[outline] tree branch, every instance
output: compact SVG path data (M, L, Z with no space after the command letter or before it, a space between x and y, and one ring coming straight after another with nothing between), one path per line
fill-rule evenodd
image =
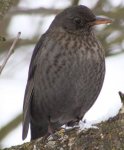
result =
M20 33L19 31L17 36L13 42L11 46L5 59L3 63L0 67L0 74L1 74L8 60L12 54L16 44L21 34L21 31Z
M15 7L17 8L14 8L10 10L8 15L13 15L17 14L15 15L26 14L40 14L41 16L41 14L45 15L49 15L56 14L62 11L62 9L47 8L42 7L29 9L30 8L26 8L20 7L22 8L19 7Z
M75 129L71 130L66 132L56 139L56 140L51 137L47 139L47 140L43 142L42 138L20 145L16 146L12 146L11 148L7 148L3 150L15 150L19 149L38 150L59 150L57 149L66 150L119 150L124 149L124 112L119 114L113 118L111 118L107 121L97 124L98 128L93 128L81 131L80 133ZM121 98L123 97L124 99L124 95L120 92L118 93L121 94Z
M80 0L72 0L72 5L78 5L78 4Z
M20 114L17 116L12 120L8 123L6 124L8 125L6 125L0 129L0 141L1 141L14 129L21 123L22 119L22 114Z

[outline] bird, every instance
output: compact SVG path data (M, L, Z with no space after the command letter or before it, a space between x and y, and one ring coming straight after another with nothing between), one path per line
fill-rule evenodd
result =
M101 90L104 81L105 71L105 57L104 50L102 46L95 35L94 26L101 24L107 24L112 22L111 18L97 16L86 6L82 5L78 5L67 8L58 14L56 16L52 22L48 29L40 38L34 49L31 60L29 68L27 83L25 91L23 107L23 126L22 137L23 141L27 136L30 125L31 137L31 141L41 137L55 133L60 127L64 125L72 127L81 120L87 111L89 110L96 100Z

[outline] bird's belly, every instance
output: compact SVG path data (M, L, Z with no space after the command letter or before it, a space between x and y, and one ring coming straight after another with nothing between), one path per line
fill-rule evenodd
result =
M74 120L78 117L83 117L87 110L92 106L96 99L101 89L103 83L104 77L105 68L104 61L99 62L93 61L95 62L90 62L80 63L78 62L69 66L71 67L69 69L68 66L62 68L58 75L51 72L49 74L45 74L39 83L39 87L35 89L35 94L37 98L37 99L34 103L34 105L38 105L34 108L37 108L37 110L39 110L41 118L44 114L47 118L49 116L51 122L59 122L60 124L64 124L72 120Z

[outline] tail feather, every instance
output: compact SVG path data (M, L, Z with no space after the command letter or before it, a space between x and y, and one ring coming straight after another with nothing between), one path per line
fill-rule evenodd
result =
M23 141L27 136L29 127L30 118L29 109L28 107L27 111L23 116L23 126L22 137Z

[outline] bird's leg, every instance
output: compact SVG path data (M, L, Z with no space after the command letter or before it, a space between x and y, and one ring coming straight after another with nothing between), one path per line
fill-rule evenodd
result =
M48 132L52 137L55 141L56 140L59 138L63 137L65 132L65 129L61 127L57 128L56 127L56 131L52 126L50 122L49 121Z
M51 138L51 135L53 139L56 140L58 139L58 137L55 133L55 131L52 126L50 122L49 121L48 129L48 133L50 136Z
M44 143L48 138L50 136L54 137L53 136L54 131L51 125L50 121L49 121L47 133L45 135L42 140Z
M50 122L49 121L48 129L47 133L45 135L42 140L44 143L48 138L50 136L54 137L52 138L55 139L54 136L54 131L52 127Z
M50 122L49 121L48 129L48 133L52 135L54 132L53 128L52 127Z

